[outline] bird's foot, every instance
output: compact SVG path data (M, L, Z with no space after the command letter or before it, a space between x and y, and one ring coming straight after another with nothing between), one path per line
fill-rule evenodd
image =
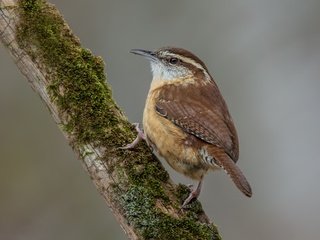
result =
M191 192L187 198L182 205L181 208L185 208L193 199L197 199L200 194L200 191L197 189L196 189L192 191Z
M202 183L202 179L201 179L196 189L192 189L192 185L190 184L189 183L188 187L191 191L189 195L185 200L181 207L182 209L186 207L193 199L197 199L199 196L201 191Z
M142 140L146 140L145 134L144 134L143 130L139 127L139 123L133 123L133 125L134 125L137 132L137 136L133 142L123 147L119 147L119 149L132 149Z

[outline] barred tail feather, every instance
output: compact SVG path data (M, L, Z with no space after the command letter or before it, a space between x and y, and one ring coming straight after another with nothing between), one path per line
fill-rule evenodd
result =
M252 197L252 191L249 183L240 169L235 163L222 149L212 148L211 151L212 156L214 156L215 162L218 165L225 170L237 187L242 193L248 197ZM208 149L209 151L210 153L210 149Z

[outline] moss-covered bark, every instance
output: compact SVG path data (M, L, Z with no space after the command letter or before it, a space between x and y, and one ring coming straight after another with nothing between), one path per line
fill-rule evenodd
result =
M116 177L112 187L113 196L111 197L136 233L143 239L220 239L216 227L208 221L198 201L193 202L187 210L180 210L180 205L189 192L188 187L174 185L159 161L155 159L146 145L141 143L135 151L121 151L117 148L131 141L135 134L134 130L112 98L111 88L107 85L104 70L104 63L102 59L93 55L89 50L82 47L78 39L73 35L61 16L53 6L42 0L20 0L19 5L20 22L17 31L17 37L19 45L46 74L47 90L53 103L57 107L62 123L61 129L66 132L74 149L80 148L88 144L104 150L103 159L108 167L108 172Z

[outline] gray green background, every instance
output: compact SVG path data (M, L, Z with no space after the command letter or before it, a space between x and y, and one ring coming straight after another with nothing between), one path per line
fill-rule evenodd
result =
M83 45L105 59L109 82L112 86L115 99L133 123L141 120L143 107L151 77L147 61L128 53L131 48L152 49L169 45L187 48L201 57L207 65L219 86L229 106L240 136L240 165L253 187L253 199L246 199L235 187L224 173L209 174L205 179L201 200L206 211L219 227L221 233L225 240L260 240L279 239L284 240L319 239L320 217L319 157L320 143L320 78L320 0L276 0L178 1L163 0L159 1L142 0L98 1L80 0L74 1L52 0L60 10ZM0 239L6 240L105 239L127 239L66 142L44 105L17 69L5 49L0 46L0 150L1 154L0 181ZM190 183L191 182L170 170L172 176L176 182Z

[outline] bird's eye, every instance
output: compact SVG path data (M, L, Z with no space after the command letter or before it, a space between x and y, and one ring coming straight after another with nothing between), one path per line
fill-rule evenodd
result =
M179 61L179 59L174 57L173 57L169 59L170 64L177 64Z

